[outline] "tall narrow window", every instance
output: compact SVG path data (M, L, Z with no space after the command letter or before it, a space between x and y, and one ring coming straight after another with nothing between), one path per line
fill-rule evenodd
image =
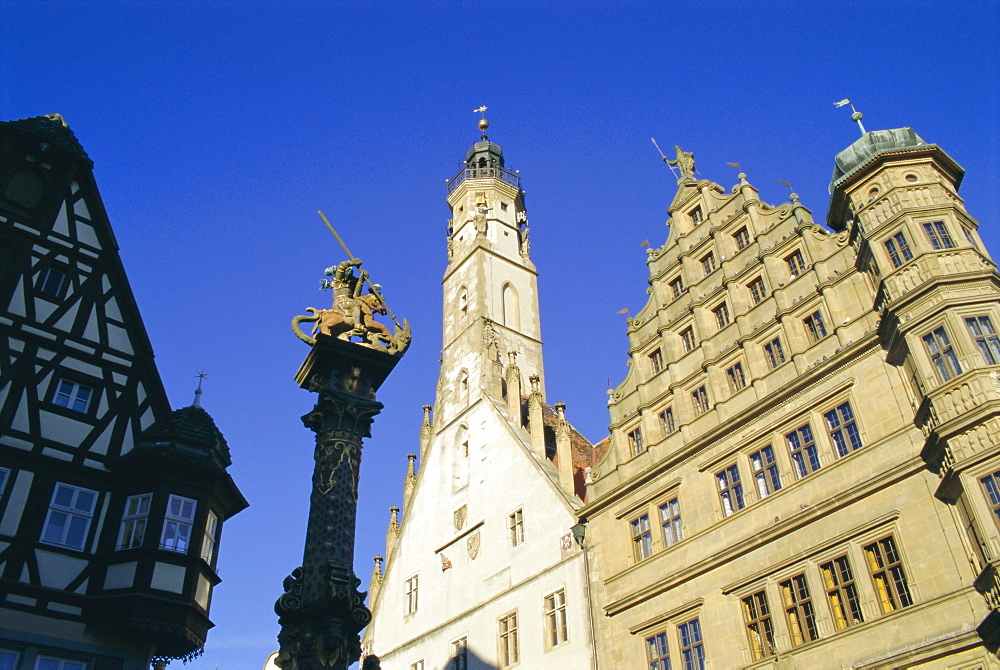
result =
M820 568L829 602L837 630L841 630L864 621L857 590L847 556L845 555L834 559L828 563L822 564Z
M565 589L560 589L545 597L544 601L547 638L546 642L548 647L555 647L567 641L568 637Z
M700 262L703 270L703 274L706 276L715 271L716 267L716 262L714 252L710 252L702 258Z
M820 463L810 424L807 423L794 431L786 435L787 442L795 473L797 478L802 478L820 469Z
M630 451L633 455L638 455L644 451L644 447L641 429L637 427L627 433Z
M678 498L674 498L658 507L664 544L669 547L683 539L681 517Z
M939 327L922 338L934 366L941 381L945 382L962 373L961 367L944 328Z
M684 293L685 289L682 277L679 276L673 280L669 283L672 293L674 299L678 298Z
M692 327L688 327L680 333L683 347L685 353L692 351L695 348L696 344L694 333Z
M201 549L201 558L211 566L213 560L217 534L218 524L218 518L214 511L209 510L205 526Z
M892 535L864 547L864 551L869 571L875 587L876 595L883 613L888 613L913 604L912 599L899 554Z
M766 593L762 590L742 599L745 622L753 660L759 660L775 654L774 630L767 600Z
M660 412L658 415L659 425L662 437L675 432L676 428L672 408L668 407Z
M1000 365L1000 338L993 326L990 317L984 316L966 318L965 321L970 334L975 341L987 365Z
M525 536L524 532L523 509L519 509L508 516L508 525L510 542L512 547L518 546L524 542Z
M700 628L699 619L694 619L678 626L678 632L683 670L705 670L705 657Z
M652 553L650 521L648 514L644 514L630 522L630 529L634 560L639 561L649 557Z
M937 221L922 224L928 239L934 250L949 249L954 248L955 245L943 221Z
M730 320L730 316L727 303L723 302L713 310L717 324L720 329L729 324Z
M87 413L90 408L93 395L93 390L90 388L65 379L60 379L55 393L52 400L54 404L82 413Z
M753 472L753 476L756 486L759 498L762 499L781 489L780 478L772 446L768 445L750 455L750 460Z
M820 311L817 311L806 317L803 322L808 333L814 342L818 341L827 335L827 331Z
M726 370L727 377L731 393L735 393L746 387L746 380L741 363L737 363Z
M459 307L464 317L468 312L468 290L463 286L460 290L459 299Z
M736 242L738 250L741 250L750 245L750 236L746 227L743 227L735 232L734 238Z
M409 615L415 613L418 609L419 575L413 575L405 581L405 614Z
M661 349L657 348L649 356L650 364L653 375L657 374L663 370L663 357Z
M818 634L813 607L804 575L798 575L779 584L793 646L797 646L818 639Z
M861 448L862 444L850 403L844 403L823 415L825 419L830 436L838 455L842 457L857 449Z
M506 668L519 662L519 647L517 613L513 612L499 619L499 658L500 668Z
M468 638L464 636L452 642L452 662L448 670L468 670Z
M161 549L182 553L186 553L188 549L197 501L175 495L169 495L167 509L160 544Z
M791 276L796 277L802 274L805 270L805 262L801 250L796 250L795 252L785 258L785 261Z
M994 521L1000 524L1000 470L981 478L980 481L983 487L994 516Z
M899 267L913 258L913 254L903 232L898 232L884 243L892 263L894 267Z
M503 325L515 330L520 330L520 317L518 296L516 290L510 283L503 285L502 294L502 301L504 320Z
M127 497L116 548L120 550L138 547L142 546L152 498L152 493Z
M738 469L736 465L733 465L716 474L718 488L723 510L725 516L729 516L745 507L743 492Z
M696 416L706 413L710 408L709 400L706 387L704 385L699 387L692 392L692 397L694 409Z
M56 483L41 535L41 543L65 547L77 550L83 550L93 515L98 495L96 491L61 483Z
M764 345L764 351L767 362L770 369L776 368L785 362L785 355L781 343L780 338L776 338Z
M645 640L648 670L671 670L666 632L660 632Z
M766 288L763 280L761 277L757 277L747 285L747 287L750 293L753 304L755 305L759 304L766 298L767 294Z

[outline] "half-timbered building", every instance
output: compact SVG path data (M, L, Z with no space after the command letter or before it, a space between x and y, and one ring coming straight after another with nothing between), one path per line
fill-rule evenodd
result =
M92 162L60 115L0 123L0 620L0 668L44 670L129 670L149 667L150 662L196 656L205 644L212 588L220 582L215 569L223 522L248 505L226 470L230 462L226 441L200 403L172 412L153 359L152 349L117 251L117 244L92 173Z

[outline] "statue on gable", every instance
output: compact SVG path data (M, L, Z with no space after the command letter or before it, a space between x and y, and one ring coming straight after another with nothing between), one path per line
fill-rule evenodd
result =
M673 161L664 156L663 159L668 165L678 167L681 173L682 179L694 179L695 164L693 152L685 152L680 147L675 145L676 157Z

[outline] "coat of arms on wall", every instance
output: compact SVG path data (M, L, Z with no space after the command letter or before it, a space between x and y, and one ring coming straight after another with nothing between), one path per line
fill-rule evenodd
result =
M467 516L467 505L463 505L458 509L454 512L454 524L456 530L460 530L464 527Z
M481 541L480 532L477 532L470 536L467 541L468 551L469 556L472 560L476 559L479 553Z

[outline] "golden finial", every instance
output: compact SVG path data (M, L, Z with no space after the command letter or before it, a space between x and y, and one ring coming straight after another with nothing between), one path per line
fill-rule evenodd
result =
M484 105L474 110L474 113L481 113L481 119L479 122L479 127L484 134L485 139L485 133L489 126L489 122L485 118L485 112L488 108Z

